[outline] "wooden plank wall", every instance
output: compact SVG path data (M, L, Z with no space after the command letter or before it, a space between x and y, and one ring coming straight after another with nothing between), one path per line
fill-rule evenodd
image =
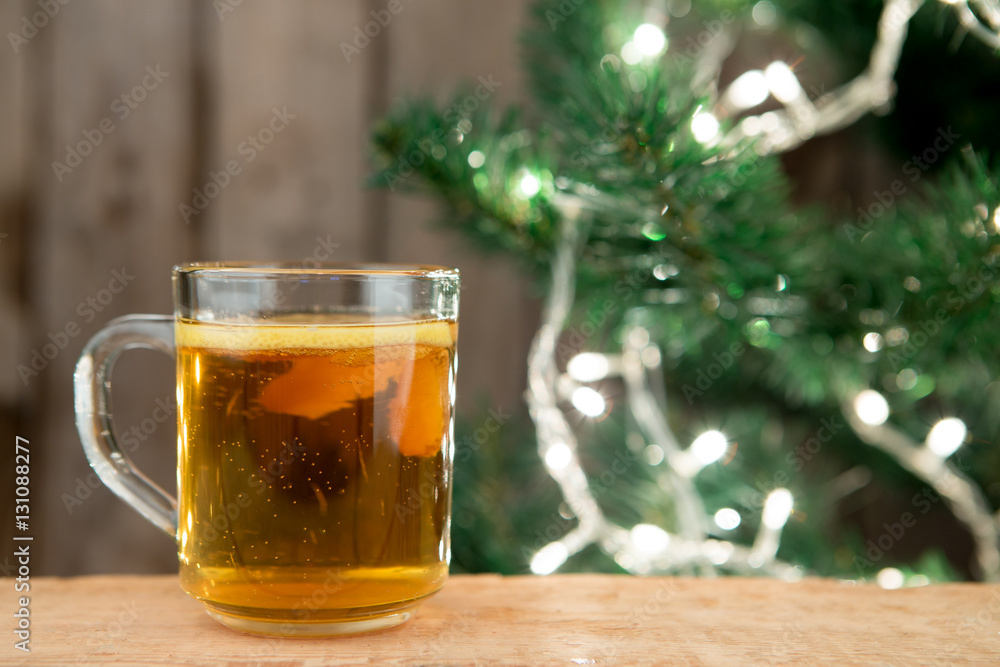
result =
M462 79L490 75L503 83L494 96L501 105L522 99L515 40L527 2L403 0L403 10L349 63L340 49L388 0L230 0L167 2L160 0L21 0L0 4L2 35L16 34L46 6L57 10L22 42L0 46L0 83L6 97L0 111L0 355L9 373L0 383L0 423L9 444L15 433L31 439L35 554L33 574L173 571L177 566L171 542L102 487L94 488L73 424L72 370L84 342L111 318L133 312L170 312L169 274L172 264L199 259L303 259L330 248L337 260L417 261L458 266L463 274L460 410L487 402L508 409L520 404L527 347L537 316L537 304L519 275L505 261L482 258L454 234L433 229L434 205L364 189L369 169L367 139L371 124L400 94L432 94L442 101ZM115 418L120 431L149 423L158 401L173 400L172 362L150 352L128 353L116 369ZM161 486L174 489L174 424L168 420L147 436L134 458ZM23 379L15 368L67 330L77 332L39 374ZM194 194L235 160L241 169L202 210L182 215L180 204L196 205ZM12 522L9 447L4 446L0 538L8 545ZM270 125L283 129L252 160L244 142ZM89 137L97 144L76 162L66 151ZM124 273L128 286L108 300L114 272ZM70 167L55 174L53 160Z

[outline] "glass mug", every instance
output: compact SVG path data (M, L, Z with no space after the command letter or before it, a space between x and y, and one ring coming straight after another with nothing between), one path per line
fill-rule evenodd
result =
M76 422L89 463L108 487L177 542L182 589L204 603L209 615L231 628L255 633L297 636L318 636L365 632L406 622L416 605L442 587L448 570L459 273L443 267L274 263L194 263L173 268L174 316L132 315L112 321L86 344L75 371ZM110 400L110 372L120 352L137 346L176 354L178 419L177 501L135 468L113 434Z

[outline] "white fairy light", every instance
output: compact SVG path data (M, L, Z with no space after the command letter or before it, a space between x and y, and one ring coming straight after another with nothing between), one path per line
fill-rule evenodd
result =
M566 371L575 380L582 382L591 382L605 378L611 369L611 365L607 355L596 353L580 353L571 358L567 364Z
M470 152L467 159L469 166L475 169L482 167L485 162L485 155L481 151L475 150Z
M908 391L916 387L919 380L919 375L913 368L905 368L898 372L895 379L898 388L904 391Z
M768 81L761 70L749 70L738 77L732 82L724 94L724 98L737 110L749 109L758 105L767 99L769 94Z
M773 111L769 111L762 114L759 118L760 130L765 133L772 134L777 132L782 129L782 122L783 122L777 113ZM754 117L747 117L747 120Z
M572 394L571 400L575 408L584 414L591 417L596 417L601 415L605 412L606 406L606 402L603 396L595 390L589 387L582 386L576 388Z
M879 392L872 390L864 390L857 395L854 401L854 409L859 418L866 424L870 426L877 426L882 424L888 419L889 413L889 407L885 398Z
M699 436L691 444L689 451L693 459L702 467L708 466L722 458L728 450L728 441L725 435L717 430L709 430Z
M714 522L720 529L728 531L733 530L739 526L741 522L740 514L734 509L730 508L722 508L715 513L714 518Z
M670 538L669 534L659 527L651 524L637 524L630 530L630 538L636 549L640 554L648 557L660 554L667 550L670 543Z
M766 498L762 518L763 525L773 530L779 530L784 526L792 512L794 502L792 494L789 490L782 488L778 488L771 492Z
M667 43L667 38L663 31L658 27L650 23L644 23L635 30L632 40L642 55L649 57L655 57L661 54L665 50Z
M643 327L634 327L629 331L628 338L628 342L635 347L642 348L649 344L650 340L649 331Z
M526 171L519 182L519 191L525 196L529 198L535 196L540 190L541 184L538 178L534 175Z
M878 352L883 346L883 339L882 335L876 332L868 332L863 339L863 344L866 350L870 352Z
M757 136L762 131L760 118L754 116L750 116L740 121L740 126L741 130L745 136L750 137Z
M554 542L545 546L534 555L530 563L531 572L537 575L546 575L550 574L560 567L567 559L569 555L568 550L565 545L560 542Z
M643 58L643 53L639 46L633 41L629 41L622 46L621 53L622 60L629 65L635 65L641 62Z
M943 459L952 455L963 443L967 435L967 427L961 419L955 418L946 418L937 422L928 434L926 441L927 448Z
M659 446L655 444L648 445L643 451L643 454L646 461L650 466L656 466L663 462L665 458L664 450Z
M573 457L572 452L566 443L558 442L550 446L545 454L544 459L547 466L552 470L562 470L568 467L572 461Z
M764 72L767 88L776 99L785 104L791 103L803 94L801 84L791 69L785 62L776 61L768 65Z
M748 565L754 569L759 569L773 562L779 547L781 533L792 511L793 505L793 498L791 492L784 488L778 488L769 493L765 501L760 524L753 546L747 560Z
M891 590L901 588L905 580L904 574L899 569L892 567L881 569L876 576L876 582L881 588Z
M774 23L777 14L775 6L768 0L761 0L754 5L752 12L752 17L755 23L762 26L768 26Z
M700 143L705 144L709 143L718 136L720 129L720 125L717 119L711 113L705 112L699 112L693 116L691 123L691 130L696 140Z

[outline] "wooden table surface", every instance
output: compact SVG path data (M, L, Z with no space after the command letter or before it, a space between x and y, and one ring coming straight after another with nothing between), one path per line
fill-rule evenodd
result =
M3 583L4 646L0 650L0 665L261 665L287 667L375 663L429 665L552 664L650 664L721 665L746 664L873 664L884 665L996 663L1000 658L1000 585L954 584L895 590L816 579L787 583L761 579L636 578L602 575L562 575L546 577L453 576L443 591L424 604L407 624L371 634L329 639L288 639L250 636L230 631L206 616L199 602L181 592L176 576L102 576L65 579L31 578L31 654L13 648L11 612L16 600L11 579Z

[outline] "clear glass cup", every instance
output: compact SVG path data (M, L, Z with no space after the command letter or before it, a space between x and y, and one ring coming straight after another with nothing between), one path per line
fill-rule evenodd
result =
M105 485L177 542L182 589L204 603L209 614L227 626L264 635L317 636L363 632L403 623L421 601L441 588L448 570L459 272L444 267L274 263L195 263L173 268L174 316L132 315L112 321L86 344L74 375L77 425L86 455ZM178 418L177 500L155 485L134 466L114 435L110 401L111 369L120 352L140 346L176 355Z

